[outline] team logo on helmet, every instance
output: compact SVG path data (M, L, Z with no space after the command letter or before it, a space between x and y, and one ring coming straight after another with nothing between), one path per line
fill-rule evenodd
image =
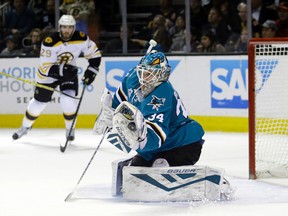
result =
M161 64L160 63L160 58L158 58L154 60L151 65Z

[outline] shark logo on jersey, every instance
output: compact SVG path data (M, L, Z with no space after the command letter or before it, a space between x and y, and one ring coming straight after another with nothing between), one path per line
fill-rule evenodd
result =
M167 100L164 98L159 98L154 95L151 97L153 97L152 100L146 105L151 105L152 107L152 109L156 109L158 112L159 108L159 107L164 106L164 102Z

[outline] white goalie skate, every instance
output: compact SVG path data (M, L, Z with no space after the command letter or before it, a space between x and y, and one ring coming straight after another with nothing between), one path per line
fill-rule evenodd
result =
M12 135L12 137L15 141L16 140L20 138L28 133L28 131L32 129L32 127L24 127L22 126L19 130Z

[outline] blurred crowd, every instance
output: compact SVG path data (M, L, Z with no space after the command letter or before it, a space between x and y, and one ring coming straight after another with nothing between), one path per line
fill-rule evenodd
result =
M144 53L151 39L157 40L157 50L167 53L187 53L186 41L190 41L190 53L208 53L213 52L222 53L226 52L247 53L248 41L247 16L247 2L251 3L252 15L252 37L259 38L288 37L288 0L190 0L190 28L186 30L185 5L175 5L173 0L154 0L158 3L152 9L146 12L150 14L142 26L135 31L133 24L128 22L127 29L123 29L121 25L121 16L117 18L117 14L121 14L119 8L120 0L60 0L60 14L70 14L74 16L77 29L86 33L90 38L96 42L104 54L117 53L122 53L122 42L123 32L127 30L128 44L127 42L128 53ZM0 56L39 56L41 42L44 37L59 28L55 22L55 0L5 0L0 2L2 6L6 4L8 8L0 19ZM101 43L101 34L109 31L117 32L116 37L108 39L105 43ZM186 40L186 31L190 31L190 40ZM112 26L113 21L116 25Z

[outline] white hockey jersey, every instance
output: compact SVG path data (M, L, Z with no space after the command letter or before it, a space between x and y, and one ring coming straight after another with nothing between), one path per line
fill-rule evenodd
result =
M67 64L76 65L76 59L82 54L88 60L97 58L101 58L101 53L96 44L92 41L89 38L85 33L79 31L75 31L73 35L69 41L64 41L60 36L59 32L56 32L45 38L41 44L40 61L37 74L37 82L42 83L52 83L57 79L51 78L53 77L48 77L48 73L51 66L56 64L60 65L63 63ZM98 63L100 64L100 59ZM95 65L97 67L100 65Z

